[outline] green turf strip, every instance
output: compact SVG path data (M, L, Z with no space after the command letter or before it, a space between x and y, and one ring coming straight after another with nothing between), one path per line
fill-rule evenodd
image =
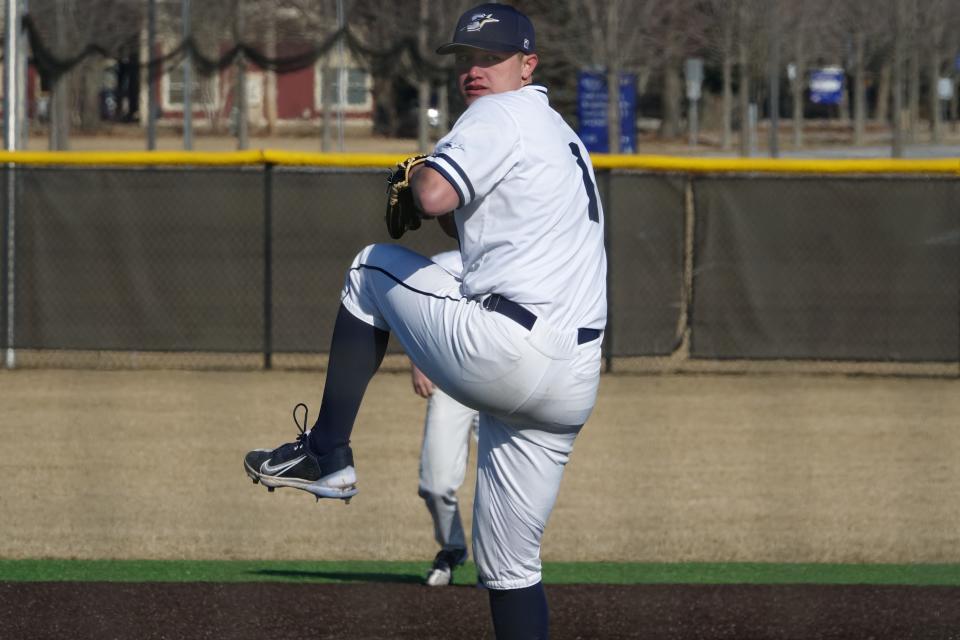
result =
M0 560L0 581L209 582L285 582L308 583L381 582L419 583L430 563L360 561L338 562L253 561L69 560L46 559ZM543 567L544 583L551 584L846 584L960 585L960 564L794 564L748 563L548 563ZM476 572L472 562L455 572L455 584L472 584L476 583Z

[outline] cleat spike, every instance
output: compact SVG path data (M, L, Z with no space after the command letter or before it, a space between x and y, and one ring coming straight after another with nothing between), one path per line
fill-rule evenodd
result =
M344 499L344 503L345 505L349 505L350 501L351 501L351 497L348 497Z
M267 488L268 492L274 492L275 490L275 488L273 487L269 487L269 486L265 488Z

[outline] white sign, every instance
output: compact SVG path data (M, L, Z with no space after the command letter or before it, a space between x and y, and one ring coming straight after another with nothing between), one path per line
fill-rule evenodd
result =
M835 93L841 91L843 87L842 76L837 75L822 73L813 76L810 83L810 89L815 92L820 93Z
M703 60L698 58L689 58L685 62L686 93L688 100L695 101L699 100L701 96L701 86L703 79Z
M938 95L940 100L947 101L953 99L954 88L952 79L948 78L940 78L938 82Z
M263 101L263 73L249 72L245 79L246 95L246 99L248 108L260 108Z

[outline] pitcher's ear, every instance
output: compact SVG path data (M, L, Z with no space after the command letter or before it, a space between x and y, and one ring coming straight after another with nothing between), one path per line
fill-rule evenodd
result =
M539 61L537 54L533 53L534 54L527 54L523 55L521 70L521 78L524 83L525 84L530 82L534 71Z

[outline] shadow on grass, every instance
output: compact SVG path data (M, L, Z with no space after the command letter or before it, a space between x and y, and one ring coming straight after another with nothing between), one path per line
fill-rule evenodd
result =
M255 575L298 580L333 582L356 582L420 584L424 581L420 574L400 574L365 572L335 571L311 571L268 569L260 569L249 572Z

